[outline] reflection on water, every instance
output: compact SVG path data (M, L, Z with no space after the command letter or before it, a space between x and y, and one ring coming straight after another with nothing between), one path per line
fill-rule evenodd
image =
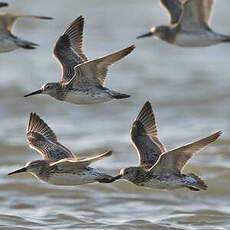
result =
M229 148L230 142L229 113L230 85L229 74L230 45L226 44L200 49L188 49L178 48L150 38L136 41L134 37L147 31L151 26L167 22L167 15L159 6L157 1L120 0L116 1L95 0L41 1L32 4L30 0L10 1L8 11L52 16L56 19L48 22L22 19L18 21L15 33L26 39L41 44L40 48L33 51L18 50L14 52L1 54L0 109L1 126L0 133L1 160L0 189L0 229L48 229L73 229L150 229L163 230L186 229L190 230L205 229L230 229L229 191L230 161ZM39 182L30 175L20 175L8 178L7 173L21 167L29 160L40 159L40 155L27 146L25 135L26 125L31 111L36 112L53 128L62 143L77 153L96 154L112 148L114 155L93 165L115 175L120 168L137 164L137 155L129 140L129 130L133 120L146 100L150 100L155 111L161 139L169 149L205 136L215 131L223 130L224 134L221 139L194 157L186 167L186 171L193 172L205 179L209 187L206 192L195 192L184 190L168 192L139 188L122 180L109 185L99 184L71 187L57 187ZM56 101L44 95L24 99L22 95L37 89L45 82L60 79L61 74L60 67L52 56L52 49L57 39L69 24L79 15L83 15L85 19L84 51L89 58L95 58L122 49L136 42L136 51L110 68L106 83L109 88L133 95L130 99L103 104L84 106L73 105ZM213 26L216 31L230 34L228 11L230 7L227 0L223 0L214 4Z

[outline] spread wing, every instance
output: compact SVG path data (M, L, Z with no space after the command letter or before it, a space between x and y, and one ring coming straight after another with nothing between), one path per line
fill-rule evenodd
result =
M16 21L19 18L27 18L44 19L48 20L52 19L52 17L38 16L32 15L28 15L18 14L2 13L4 14L0 14L0 31L3 32L8 32L12 31Z
M108 66L111 65L124 57L130 53L136 47L132 46L112 54L93 60L85 62L76 66L75 69L75 75L68 84L73 84L73 86L85 88L84 87L99 85L97 86L102 86L104 85L104 81L108 70Z
M65 158L73 158L75 157L72 152L58 142L55 134L51 129L39 116L34 113L31 113L30 116L29 123L27 129L27 140L31 148L35 149L37 151L41 154L43 159L52 161L56 161Z
M182 14L183 8L181 0L162 0L160 1L162 5L167 11L170 17L170 24L174 24L178 23L179 20Z
M210 21L212 8L213 4L213 0L203 0L203 8L204 16L204 20L207 25L210 25Z
M183 16L181 17L180 24L182 29L185 30L198 30L204 28L209 29L209 21L211 13L212 3L213 5L213 0L187 0L184 4Z
M138 153L139 157L139 165L144 168L147 169L151 168L156 162L161 154L166 151L165 147L164 146L159 139L158 136L157 126L152 108L150 103L146 102L133 124L131 130L131 140Z
M108 152L98 155L98 156L81 159L73 158L68 158L57 161L50 164L50 166L55 166L59 168L60 169L62 168L66 170L66 169L70 170L78 168L84 168L91 164L92 163L102 159L106 157L108 157L112 155L112 151L108 151Z
M154 174L160 175L174 173L180 173L183 168L187 162L196 152L200 151L204 148L209 144L213 142L220 136L222 132L218 132L192 143L183 146L169 151L162 154L159 158L155 165L150 169Z
M58 40L56 43L53 53L56 58L60 64L62 68L63 75L62 78L63 81L67 81L71 79L74 75L74 66L75 66L88 60L86 56L84 54L82 50L83 36L84 20L85 19L81 16L74 21L72 23L65 32Z

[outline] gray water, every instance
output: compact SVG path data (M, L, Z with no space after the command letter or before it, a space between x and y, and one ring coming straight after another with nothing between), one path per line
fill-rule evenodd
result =
M3 11L51 16L56 19L49 21L20 19L14 29L17 35L41 45L37 50L17 50L13 52L0 54L0 118L1 122L0 137L1 154L0 169L0 229L117 229L121 230L136 229L174 230L179 229L195 230L200 229L222 230L230 228L230 186L229 182L230 172L230 156L229 152L230 138L229 118L230 84L229 74L230 66L230 44L224 44L206 48L187 49L174 47L163 42L149 38L136 40L135 37L148 31L151 26L169 22L167 14L159 5L157 0L64 0L41 1L21 0L10 0L10 8L2 8ZM60 142L72 150L76 155L97 154L112 148L113 156L91 165L115 176L121 168L137 164L138 160L137 154L130 142L129 130L134 119L147 99L151 101L154 109L159 129L159 137L168 149L196 140L219 130L224 132L221 138L203 151L195 155L186 167L185 171L198 174L205 180L209 187L205 192L194 192L182 189L171 192L139 188L124 181L118 181L112 184L94 184L72 187L64 187L48 185L27 174L9 177L8 173L21 167L28 161L42 158L39 154L27 146L25 134L30 111L36 112L49 124L56 133ZM136 47L133 53L110 68L105 85L110 88L133 95L129 99L100 104L84 106L61 103L45 95L23 98L25 94L38 89L44 82L60 80L61 71L57 62L52 56L52 50L56 41L70 23L81 14L85 17L84 44L84 51L89 58L96 58L116 51L135 43ZM212 26L216 31L230 34L230 5L228 0L220 0L214 4Z

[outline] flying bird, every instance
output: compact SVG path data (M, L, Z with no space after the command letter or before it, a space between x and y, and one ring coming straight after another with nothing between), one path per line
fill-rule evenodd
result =
M49 126L35 113L31 113L27 130L27 140L31 148L39 152L42 156L43 160L36 160L28 162L24 167L8 174L11 175L19 173L26 172L30 173L39 179L50 184L59 185L80 185L84 184L97 182L104 183L112 183L115 179L111 176L106 174L95 168L88 167L90 164L104 158L112 155L112 150L94 157L82 158L76 158L74 154L67 148L58 142L57 138L55 134Z
M21 18L25 18L44 19L48 20L52 19L51 17L41 16L27 15L21 14L1 13L0 16L0 53L13 51L14 50L19 48L30 49L34 49L39 45L29 41L24 40L20 38L13 34L13 30L17 19ZM0 7L4 7L9 5L8 4L4 2L0 3Z
M131 130L131 140L138 153L139 159L139 167L131 167L125 168L120 171L120 175L116 176L116 179L125 179L136 185L156 189L164 189L171 190L181 188L187 188L195 191L206 190L207 186L202 179L193 173L185 174L181 172L189 159L197 152L201 151L203 149L209 144L215 141L222 133L218 132L194 142L187 144L171 150L167 151L165 147L160 140L158 136L158 132L154 114L150 103L146 102L139 114L133 123Z
M123 58L134 50L134 45L127 48L103 57L89 61L82 50L83 36L84 18L81 16L75 20L58 40L55 46L53 53L60 64L62 68L62 80L59 82L53 82L44 84L39 90L25 95L26 97L38 94L47 94L56 99L62 101L64 101L75 104L89 104L106 102L115 99L121 99L130 97L129 95L117 92L108 88L104 87L104 83L109 66Z
M177 46L186 47L202 47L209 46L224 42L230 42L230 36L221 34L213 31L210 26L211 10L212 10L213 0L160 0L161 3L167 11L170 17L170 25L164 25L160 26L152 27L150 32L137 37L138 38L142 38L152 36L156 38Z

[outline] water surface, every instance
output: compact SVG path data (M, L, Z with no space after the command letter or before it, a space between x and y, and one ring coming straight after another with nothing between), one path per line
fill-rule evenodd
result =
M0 54L1 69L0 92L0 117L1 121L0 138L1 155L0 192L0 229L48 229L76 229L114 229L119 230L140 229L173 230L184 229L193 230L204 229L221 230L230 228L229 190L230 162L229 148L230 142L229 114L230 86L229 74L230 64L230 44L224 44L202 49L190 49L178 48L150 38L136 41L135 37L148 31L151 26L169 22L166 14L157 1L147 0L115 0L68 0L64 1L58 0L49 1L11 0L9 8L0 9L4 11L52 16L56 19L51 21L20 19L15 28L15 33L24 38L40 44L40 48L32 51L19 50L9 53ZM146 100L151 100L159 127L159 136L168 149L196 140L219 130L224 132L222 138L200 153L196 154L186 167L186 171L195 173L203 177L209 187L206 192L194 192L187 190L179 190L168 192L139 188L131 184L121 181L110 184L95 184L72 187L59 187L41 183L30 175L6 176L9 172L23 166L27 161L42 158L39 154L29 148L25 139L26 127L30 112L36 112L52 127L61 142L77 154L97 154L109 149L113 149L113 156L92 165L114 175L118 174L120 168L137 164L138 158L135 150L130 142L129 130L134 119ZM110 68L105 85L113 89L133 95L130 99L88 106L81 106L58 102L47 96L23 98L25 94L38 89L44 82L60 80L61 74L60 67L52 55L52 50L56 41L70 23L81 14L85 17L84 44L84 51L89 58L96 58L116 51L135 43L136 47L133 53ZM216 31L230 34L229 17L230 6L227 0L215 2L212 24Z

